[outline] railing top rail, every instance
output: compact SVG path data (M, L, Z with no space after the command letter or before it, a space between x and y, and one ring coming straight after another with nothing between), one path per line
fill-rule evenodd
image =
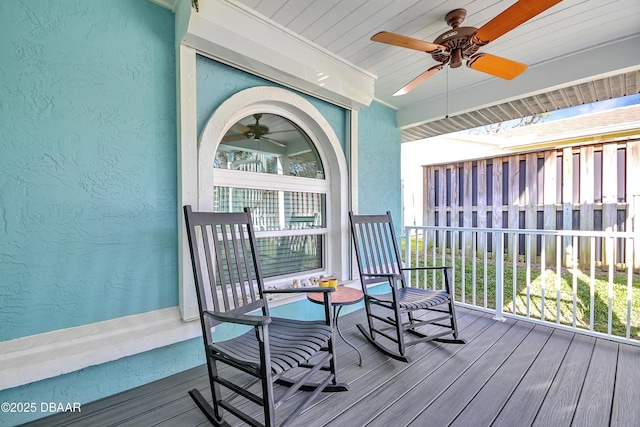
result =
M552 230L530 229L489 228L469 227L439 226L406 226L404 230L434 230L455 231L478 232L485 232L509 234L527 234L544 235L574 237L572 236L583 237L623 238L640 239L640 232L604 231L572 230Z

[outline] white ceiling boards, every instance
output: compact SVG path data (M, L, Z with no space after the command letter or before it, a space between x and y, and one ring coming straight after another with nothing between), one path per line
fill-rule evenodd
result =
M236 32L244 34L242 41L227 37L218 37L220 47L240 56L231 59L242 68L256 67L256 61L268 65L259 71L274 80L283 79L282 63L301 71L295 83L322 97L337 93L340 98L347 93L361 105L366 105L375 79L375 99L398 110L398 125L403 131L403 142L479 125L477 121L517 118L537 112L638 93L640 61L640 3L636 0L564 0L493 41L480 50L528 65L528 69L512 80L503 80L466 67L442 70L407 95L392 97L393 93L424 71L437 63L426 53L370 41L371 36L381 31L388 31L431 42L450 28L444 20L447 12L463 7L467 12L463 25L479 28L517 2L513 0L462 0L458 1L374 0L198 0L201 17L211 8L240 11L246 20L269 30L249 31L249 25L235 26ZM348 70L344 77L328 82L338 74L333 71L323 87L318 84L324 75L310 73L317 62L306 56L309 50L325 58L327 64ZM190 7L192 0L152 0L170 7ZM296 42L282 49L283 37ZM369 81L362 87L353 86L358 79ZM488 108L497 113L498 118L487 112ZM243 45L244 52L238 50L239 43Z

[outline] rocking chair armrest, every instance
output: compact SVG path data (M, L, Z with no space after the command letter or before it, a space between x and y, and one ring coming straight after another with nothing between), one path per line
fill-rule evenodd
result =
M204 314L218 321L223 322L247 325L256 327L259 326L263 326L268 324L272 321L270 317L262 316L245 315L241 314L229 313L222 314L209 311L204 311Z
M277 289L270 289L262 291L264 294L287 293L296 293L319 292L333 292L336 290L332 287L305 287L301 288L297 288Z

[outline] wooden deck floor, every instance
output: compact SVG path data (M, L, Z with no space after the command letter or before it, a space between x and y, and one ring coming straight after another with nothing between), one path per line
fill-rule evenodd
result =
M354 325L365 319L362 310L341 317L344 333L363 353L363 367L357 365L357 353L338 339L339 380L350 384L349 392L321 395L315 404L297 419L296 425L305 426L530 426L638 426L640 420L640 348L514 320L499 323L483 312L459 309L458 316L462 336L469 342L465 345L422 343L409 350L414 361L408 364L388 359L364 341ZM186 392L195 386L209 396L206 368L201 367L82 406L82 412L61 414L33 422L31 426L191 426L208 425ZM279 409L285 416L290 404L286 403Z

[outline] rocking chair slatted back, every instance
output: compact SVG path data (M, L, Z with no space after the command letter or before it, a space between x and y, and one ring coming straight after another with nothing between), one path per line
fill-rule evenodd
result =
M195 229L196 241L189 243L194 247L197 279L197 288L202 304L201 311L228 312L235 312L242 314L261 308L264 315L268 315L268 307L264 302L262 291L258 285L258 281L262 276L260 265L255 258L255 253L250 236L253 231L249 219L250 209L241 213L226 213L218 215L219 223L211 225L206 215L201 215L197 212L190 212L191 226ZM215 326L218 322L211 320L211 326Z
M352 217L352 223L354 238L357 243L355 246L356 257L363 275L363 285L367 285L379 282L385 280L378 277L370 277L367 275L392 274L400 274L398 267L401 260L395 232L391 226L385 226L385 222L389 217L386 215L361 215Z

